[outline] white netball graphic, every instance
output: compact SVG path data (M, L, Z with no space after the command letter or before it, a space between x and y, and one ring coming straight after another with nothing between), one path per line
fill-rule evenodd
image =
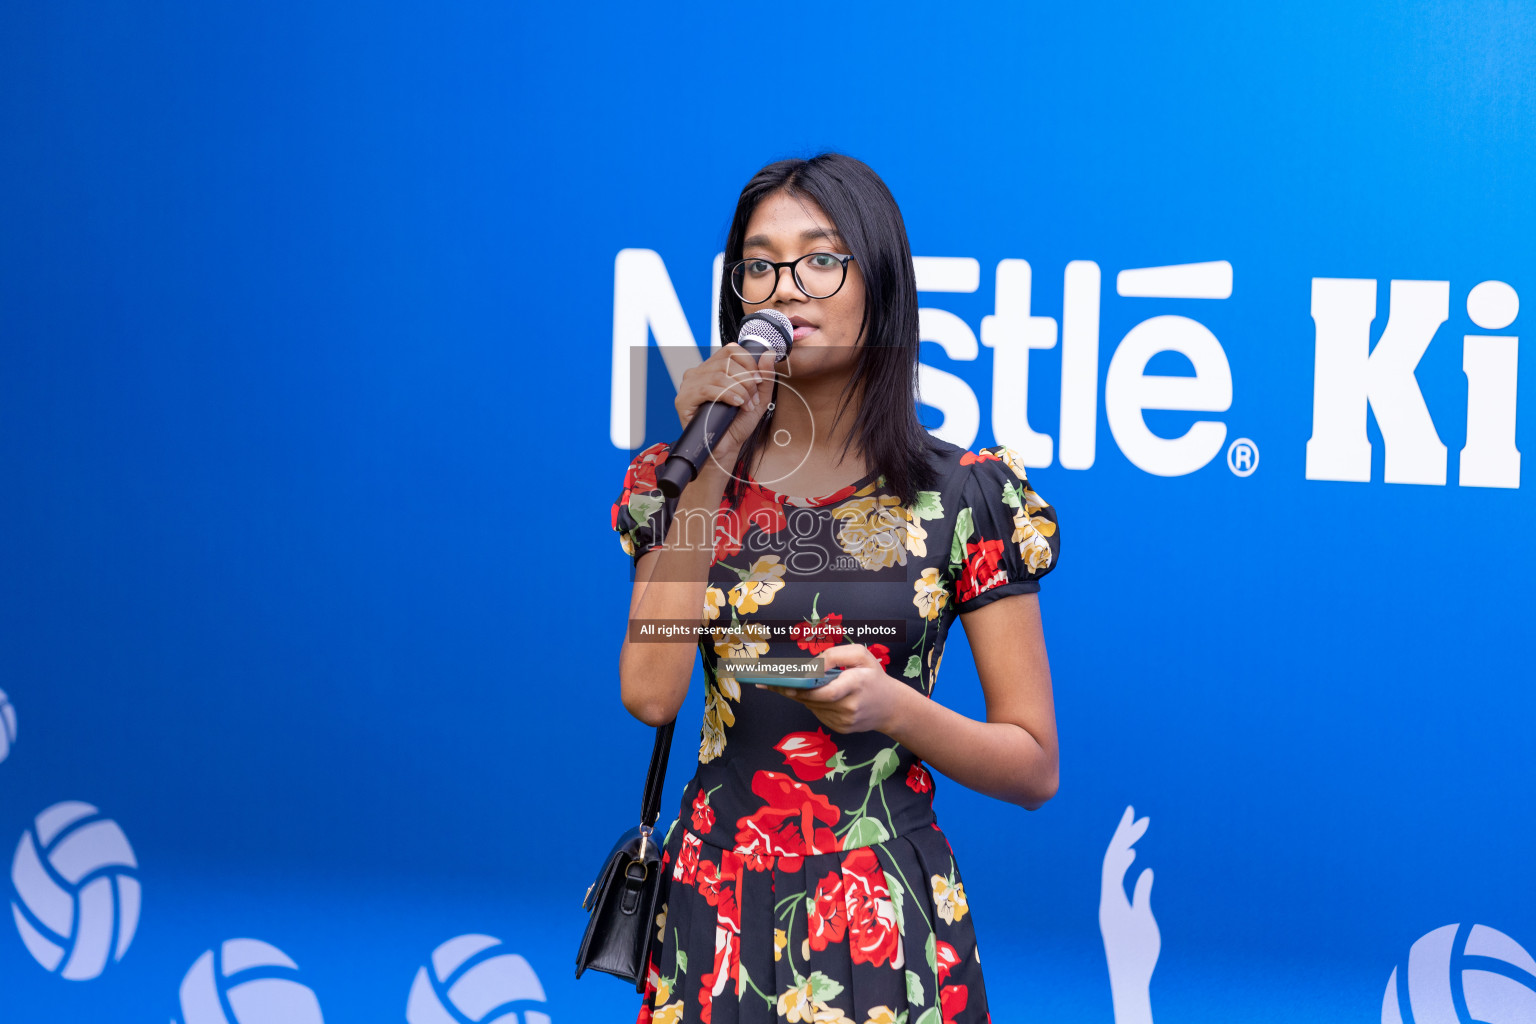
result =
M8 756L17 736L17 722L15 710L4 691L0 689L0 762L4 761Z
M182 1024L323 1024L320 1006L314 992L296 979L297 965L278 948L259 940L244 938L224 941L218 951L205 951L195 962L182 981L179 992Z
M1490 927L1478 924L1466 929L1452 923L1425 934L1410 947L1404 988L1400 988L1399 971L1395 966L1387 982L1381 1013L1381 1024L1457 1024L1467 1018L1489 1024L1528 1024L1536 1020L1536 960L1512 938ZM1456 1004L1463 1000L1467 1017L1461 1016Z
M94 806L69 800L42 811L18 843L10 872L16 899L11 902L13 916L24 944L41 966L71 980L88 980L100 976L109 960L121 960L133 938L139 918L140 894L135 856L121 828L113 821L102 817Z
M449 940L433 951L430 967L420 967L410 991L406 1012L407 1024L551 1024L550 1016L525 1004L546 1002L545 992L533 969L522 956L502 951L500 939L472 933Z

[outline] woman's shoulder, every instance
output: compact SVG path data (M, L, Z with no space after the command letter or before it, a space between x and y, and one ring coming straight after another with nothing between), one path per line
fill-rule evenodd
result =
M627 553L636 558L655 545L655 539L651 533L651 516L663 505L657 481L657 471L670 454L670 443L660 442L644 449L633 456L626 470L620 492L611 509L611 524L613 529L619 532L622 546Z
M1020 455L1003 443L970 450L935 437L930 440L929 461L940 480L955 486L962 485L979 475L985 478L1002 474L1010 474L1022 481L1027 480L1027 470Z

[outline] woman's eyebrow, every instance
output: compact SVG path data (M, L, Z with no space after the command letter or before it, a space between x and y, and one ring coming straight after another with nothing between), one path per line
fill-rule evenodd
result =
M824 239L835 242L841 242L841 237L835 229L816 227L803 231L800 237L802 241L812 241ZM743 248L756 246L765 247L770 247L770 239L764 235L755 235L743 240Z

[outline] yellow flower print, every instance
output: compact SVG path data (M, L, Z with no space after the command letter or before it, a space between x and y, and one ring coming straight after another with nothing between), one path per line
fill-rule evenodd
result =
M722 696L739 703L741 699L741 691L738 679L731 675L719 674L716 678L716 684Z
M1027 479L1027 470L1020 456L1012 449L1006 446L999 446L994 449L994 452L1022 482Z
M719 756L723 751L726 742L725 729L735 724L734 714L729 703L717 687L706 687L705 710L701 734L700 763L707 763Z
M744 623L721 634L714 644L715 653L719 658L728 659L759 658L769 651L769 635L767 627L760 623Z
M807 980L797 986L792 986L780 995L777 1004L778 1014L791 1024L814 1024L815 1009L811 996L811 982Z
M621 531L619 535L621 546L627 556L633 557L636 549L634 542L628 531Z
M842 1010L836 1007L829 1006L823 1002L817 1000L814 1004L814 1014L812 1019L815 1024L854 1024L856 1023L846 1016Z
M897 1018L897 1013L888 1006L882 1005L873 1007L868 1010L868 1018L865 1024L896 1024Z
M723 659L756 659L768 653L769 645L767 626L759 623L741 623L727 632L720 634L714 646L717 657ZM727 673L717 673L716 683L723 694L739 702L741 698L740 686L735 676Z
M715 654L722 659L755 659L767 654L769 647L767 627L759 623L743 623L720 635L714 644ZM722 694L737 702L741 701L741 689L738 681L733 674L721 672L715 676L715 682Z
M662 942L664 939L664 934L668 911L668 906L665 902L661 908L660 912L656 915L655 921L657 928L657 942ZM663 1002L666 1000L661 1000L658 1002Z
M777 591L784 587L783 577L786 569L777 556L770 555L757 559L744 579L732 587L729 596L730 603L742 614L749 614L772 602Z
M851 499L833 510L832 515L840 524L836 537L840 546L866 570L877 570L897 564L906 564L909 547L907 539L909 512L901 506L899 498L891 494Z
M1050 566L1053 557L1047 537L1055 531L1055 524L1043 517L1032 518L1023 510L1017 510L1014 515L1012 541L1016 544L1029 569L1033 572L1041 572Z
M947 602L948 594L939 577L938 568L927 568L914 583L916 593L912 601L923 617L930 620L936 619Z
M1041 497L1028 486L1027 481L1023 492L1024 510L1031 514L1047 506ZM1038 524L1046 536L1053 535L1056 524L1047 522L1047 524ZM1048 525L1049 529L1044 528Z
M716 620L719 616L721 610L726 603L726 594L716 586L709 586L704 593L703 620Z
M935 874L931 878L931 883L935 905L939 916L947 923L952 924L964 918L968 912L968 904L963 888L963 883L952 883L942 875Z
M788 940L786 930L782 929L775 929L774 936L774 944L775 942L774 955L775 961L779 961L782 957L782 951L787 946Z
M926 546L927 532L923 527L920 520L909 510L904 508L903 513L907 520L904 532L904 540L907 551L919 557L926 557L927 553Z
M685 1004L682 999L655 1010L651 1018L653 1024L678 1024L682 1020Z
M670 979L660 978L656 985L656 992L654 1003L658 1008L664 1006L670 998L671 992L671 983Z

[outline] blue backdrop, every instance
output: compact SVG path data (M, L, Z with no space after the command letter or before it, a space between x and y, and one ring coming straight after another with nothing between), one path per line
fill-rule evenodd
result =
M1161 948L1149 992L1157 1021L1435 1020L1437 997L1468 1021L1491 991L1507 1022L1535 1002L1536 888L1531 884L1533 479L1509 455L1534 448L1532 371L1516 358L1536 289L1536 8L1515 3L1027 4L977 11L904 4L684 8L280 3L262 5L15 3L0 8L0 690L0 846L10 921L0 921L0 1013L5 1019L260 1024L281 1021L437 1021L630 1021L636 996L604 975L571 980L582 894L608 845L633 817L651 734L620 707L614 666L624 627L628 564L607 522L629 451L675 433L668 370L653 348L642 437L613 422L616 352L632 341L709 344L712 270L741 183L765 161L832 148L861 157L887 180L926 264L926 323L927 423L966 445L1012 442L1021 411L992 401L1002 349L985 344L984 316L1051 318L1054 345L1009 352L1028 361L1027 423L1056 444L1030 477L1062 517L1063 557L1041 591L1063 745L1061 794L1033 815L942 783L938 807L975 902L995 1020L1113 1021L1099 908L1104 855L1127 804L1152 820L1123 888L1149 865ZM958 711L982 714L974 668L957 643L938 691ZM667 806L689 774L700 711L697 690L680 718ZM1116 352L1138 324L1163 315L1171 351ZM1137 431L1217 439L1174 460ZM1002 260L1028 261L1028 307L996 280ZM1101 285L1066 302L1071 261L1096 264ZM1205 407L1138 373L1200 377ZM1122 270L1216 264L1123 278Z

